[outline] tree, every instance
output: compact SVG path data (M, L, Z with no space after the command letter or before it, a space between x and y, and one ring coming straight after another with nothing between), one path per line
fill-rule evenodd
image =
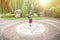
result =
M9 5L9 2L6 0L0 0L0 6L2 9L2 11L9 12L11 11L11 9Z
M22 12L22 16L21 14L22 17L26 17L26 14L28 14L31 7L31 0L24 0L21 8Z

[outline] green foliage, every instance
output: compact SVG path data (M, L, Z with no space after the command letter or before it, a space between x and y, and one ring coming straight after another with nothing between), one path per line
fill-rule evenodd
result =
M3 15L2 18L14 18L15 16L15 14L7 13Z
M5 12L12 12L13 11L14 13L14 10L21 9L22 10L22 14L21 17L26 17L26 14L30 13L29 12L29 10L33 10L32 11L37 13L39 17L39 12L43 11L43 10L47 9L51 11L50 12L52 13L47 13L52 17L60 17L60 0L49 0L52 2L48 3L49 4L45 7L47 8L41 6L41 4L39 4L39 0L10 0L4 1L6 0L0 0L0 10L1 14L3 12L7 13ZM48 10L47 12L49 12ZM32 5L34 6L31 6ZM53 7L54 7L54 8L53 9ZM45 8L46 9L44 9L44 8ZM50 10L50 9L51 9L52 10Z
M50 4L46 7L46 9L50 10L46 12L50 12L47 14L51 16L49 17L60 18L60 0L51 0Z
M25 0L21 8L22 12L22 16L21 14L22 17L26 17L26 14L28 14L30 9L31 4L30 0Z
M60 7L58 6L51 8L50 10L51 14L50 12L51 17L60 18Z
M20 16L25 17L26 17L26 15L28 12L28 10L26 6L23 6L22 9L22 15Z
M6 14L1 17L0 18L7 20L20 20L18 21L22 20L26 21L24 20L29 20L28 17L21 18L17 18L13 17L16 15L14 14L6 13L8 14ZM42 20L49 19L47 17L32 17L33 20Z

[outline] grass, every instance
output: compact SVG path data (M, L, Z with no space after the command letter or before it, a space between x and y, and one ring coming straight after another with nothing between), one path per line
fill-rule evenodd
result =
M16 18L15 19L14 14L6 14L1 17L0 18L7 20L28 20L28 17L22 18ZM43 20L47 19L47 17L32 17L33 20Z

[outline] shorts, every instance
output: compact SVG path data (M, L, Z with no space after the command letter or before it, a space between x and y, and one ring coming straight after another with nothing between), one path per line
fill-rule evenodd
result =
M32 19L29 19L29 23L32 23Z

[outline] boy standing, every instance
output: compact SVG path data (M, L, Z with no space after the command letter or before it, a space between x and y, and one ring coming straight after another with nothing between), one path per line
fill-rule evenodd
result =
M33 25L31 24L32 22L32 11L30 11L28 15L30 27Z

